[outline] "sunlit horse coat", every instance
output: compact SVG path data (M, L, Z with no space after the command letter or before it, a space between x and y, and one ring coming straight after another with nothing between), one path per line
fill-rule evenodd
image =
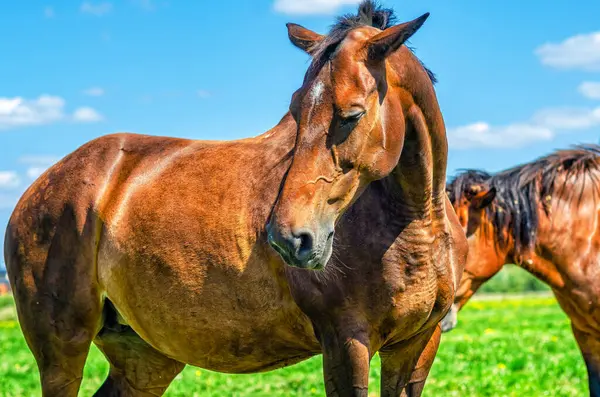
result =
M128 134L109 135L89 142L45 172L24 194L11 217L6 234L5 256L23 333L40 369L43 396L76 396L90 345L94 341L110 362L110 373L97 395L160 396L186 363L231 374L277 369L323 352L325 384L328 396L368 396L369 359L379 350L382 361L382 396L420 395L439 342L439 321L450 307L466 256L466 240L445 193L446 143L445 129L430 76L412 52L402 45L422 24L427 16L391 27L391 12L366 1L360 6L358 15L343 17L328 36L322 36L296 25L288 25L290 40L315 58L302 86L294 95L289 112L274 129L255 138L229 142L211 142Z

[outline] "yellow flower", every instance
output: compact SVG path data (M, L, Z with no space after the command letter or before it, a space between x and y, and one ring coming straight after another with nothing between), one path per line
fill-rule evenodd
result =
M0 328L14 328L17 326L17 322L15 321L0 321Z
M558 337L554 336L552 336L551 339L552 342L556 342L558 341Z
M486 328L488 329L485 329L484 334L488 335L491 334L495 333L496 332L492 329L490 328Z
M200 370L196 370L195 373L195 374L197 377L201 376L201 371Z
M500 364L497 364L497 368L500 369L506 369L506 365L502 363L498 363Z
M317 391L316 388L312 387L314 388L311 388L311 392L312 394L316 394Z

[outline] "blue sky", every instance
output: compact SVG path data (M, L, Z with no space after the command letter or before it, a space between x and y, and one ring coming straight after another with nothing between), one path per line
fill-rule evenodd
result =
M279 0L209 1L145 0L97 1L32 0L0 4L0 163L0 228L2 232L18 197L46 167L84 143L100 135L120 131L204 139L232 139L257 135L274 126L286 111L292 92L300 86L309 58L288 42L285 22L296 22L324 34L338 13L354 11L357 0ZM411 41L419 56L438 76L437 94L448 129L450 147L449 174L460 168L473 167L496 171L575 143L600 142L600 1L550 2L538 0L493 2L476 0L446 1L387 0L383 4L395 9L400 20L412 19L429 10L431 17Z

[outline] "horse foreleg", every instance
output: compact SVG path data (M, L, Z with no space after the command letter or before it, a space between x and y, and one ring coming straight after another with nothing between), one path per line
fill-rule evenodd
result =
M317 330L317 336L320 341L323 353L323 364L326 393L328 397L368 397L368 383L370 359L369 342L367 333L349 327L345 329L330 328Z
M593 397L600 397L600 339L596 336L590 334L584 331L579 330L573 326L573 331L583 356L587 368L590 396Z
M426 332L408 340L383 349L379 352L381 359L381 397L397 397L401 396L412 397L417 397L421 396L424 386L438 349L441 335L441 329L438 324L433 330Z

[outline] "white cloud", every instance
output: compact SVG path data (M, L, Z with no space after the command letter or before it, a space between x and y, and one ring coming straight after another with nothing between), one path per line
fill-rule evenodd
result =
M19 97L8 98L4 97L0 97L0 130L4 130L13 128L44 125L67 120L65 113L65 102L63 98L56 96L46 95L42 95L35 99L30 100ZM71 118L72 120L82 122L92 122L104 119L97 111L89 107L81 107L76 109Z
M542 110L538 112L534 115L533 120L539 125L544 126L556 130L572 130L589 128L600 124L600 107L594 108L574 108L564 107L562 108L554 108Z
M583 82L578 88L579 92L584 96L591 99L600 99L600 82Z
M16 127L47 124L61 120L64 116L64 108L65 102L61 97L46 95L42 95L35 100L27 100L21 97L8 98L0 97L0 130Z
M0 188L12 188L17 187L20 183L19 177L18 176L16 172L12 171L0 171Z
M600 107L595 108L556 108L544 109L534 114L530 121L497 126L492 126L484 122L479 122L455 128L448 129L448 140L451 147L459 149L466 149L478 147L493 148L507 148L522 147L537 141L547 141L552 139L559 133L570 131L586 129L600 125Z
M589 71L600 71L600 31L592 33L576 35L565 40L559 43L547 43L539 47L535 51L536 55L540 58L542 64L561 69L577 69Z
M44 165L49 166L59 161L60 157L51 155L26 155L19 158L18 162L23 164L38 165Z
M205 99L210 97L212 96L211 92L210 92L206 90L198 90L197 93L198 97Z
M37 178L44 173L47 168L43 167L31 167L27 169L27 176L31 178L31 179L35 179Z
M73 114L73 120L80 122L94 122L101 121L103 118L97 111L92 108L88 107L81 107L77 108Z
M29 166L26 172L28 177L35 179L45 172L45 170L58 161L60 158L56 156L44 155L29 155L27 156L23 156L18 159L19 163L27 164Z
M44 10L44 16L47 18L52 18L55 16L55 12L53 8L54 7L47 6Z
M449 145L454 148L463 149L478 147L493 147L498 148L519 147L535 141L544 140L550 140L553 136L553 131L547 128L528 124L511 124L504 126L492 126L483 122L478 122L472 124L448 130L448 135Z
M108 2L94 3L86 1L80 5L80 11L83 13L89 14L97 16L102 16L108 14L112 9L112 4Z
M104 89L100 87L91 87L91 88L84 90L84 92L83 93L88 96L99 97L99 96L103 96L105 93Z
M486 123L481 122L454 128L448 129L448 135L449 145L456 148L469 148L480 147L497 148L522 147L537 141L547 141L552 139L558 134L588 129L600 125L600 107L591 108L577 107L560 107L543 109L535 113L528 121L497 126L492 126ZM592 33L577 35L558 43L546 43L534 51L544 65L560 69L574 69L588 71L600 71L600 31ZM578 88L579 92L586 97L592 99L600 99L600 82L583 82Z
M287 14L301 14L305 15L312 14L331 14L335 12L343 6L357 4L362 0L275 0L274 9L279 12Z

